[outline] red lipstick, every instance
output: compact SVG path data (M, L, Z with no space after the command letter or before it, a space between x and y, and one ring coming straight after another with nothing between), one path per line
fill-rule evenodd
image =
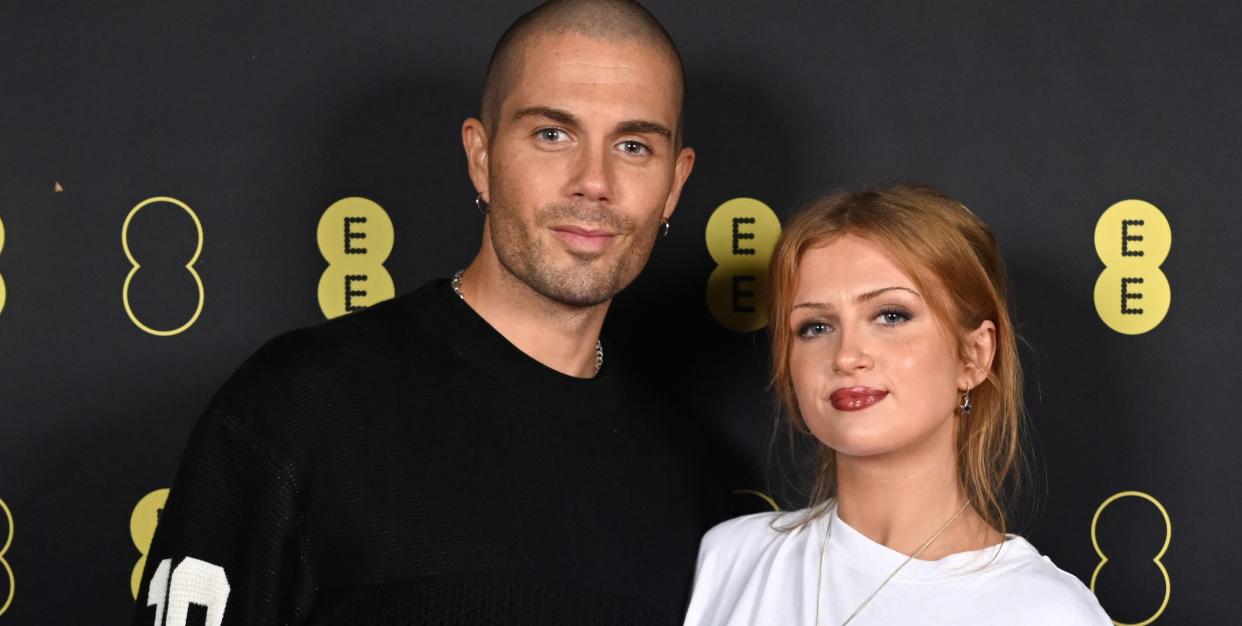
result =
M829 399L834 408L841 411L855 411L867 408L879 402L888 395L887 391L879 390L866 387L839 388L831 394Z

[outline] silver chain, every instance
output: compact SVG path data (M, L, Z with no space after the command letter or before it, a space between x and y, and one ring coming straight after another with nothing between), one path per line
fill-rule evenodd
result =
M451 286L455 294L464 302L465 298L461 288L464 269L459 269L453 276L451 280ZM595 348L595 373L598 374L602 368L604 361L604 352L601 341L597 340Z
M968 500L957 511L953 516L885 578L883 582L842 622L841 626L847 626L905 566L920 554L928 547L955 522L969 504ZM816 626L820 624L820 605L822 589L823 563L833 528L833 521L836 516L836 503L834 502L828 513L829 517L828 526L819 557L819 569L817 579L817 588L815 622Z

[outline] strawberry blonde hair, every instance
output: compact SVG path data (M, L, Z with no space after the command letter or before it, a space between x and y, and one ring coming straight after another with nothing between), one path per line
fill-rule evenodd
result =
M1011 513L1010 507L1024 471L1022 377L1015 332L1008 305L1008 280L996 240L989 228L961 203L928 185L903 183L883 187L833 193L800 209L786 222L770 264L772 363L772 387L792 432L810 433L799 411L789 363L794 332L789 323L801 262L806 252L847 234L862 237L880 246L916 284L938 321L956 337L958 356L965 355L965 336L987 319L995 325L995 355L985 380L971 391L972 409L967 416L957 412L956 451L959 481L972 507L993 527L1005 533ZM835 451L821 444L809 505L813 509L835 495Z

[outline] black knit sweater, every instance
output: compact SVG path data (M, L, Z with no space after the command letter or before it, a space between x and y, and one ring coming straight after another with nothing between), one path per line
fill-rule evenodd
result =
M550 370L517 350L458 298L443 279L373 308L276 338L247 361L221 390L194 429L148 557L134 624L393 624L592 624L679 624L689 592L698 540L715 519L718 490L705 482L694 436L675 413L626 374L622 356L609 347L604 368L594 379L577 379Z

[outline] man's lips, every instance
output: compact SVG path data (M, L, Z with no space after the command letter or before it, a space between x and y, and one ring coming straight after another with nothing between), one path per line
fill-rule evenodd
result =
M855 411L867 408L881 401L888 395L887 391L864 387L849 387L835 390L829 397L830 401L834 408L841 411Z
M574 248L583 250L594 251L602 250L616 237L616 233L609 230L578 226L568 225L564 226L556 226L551 229L560 239Z

